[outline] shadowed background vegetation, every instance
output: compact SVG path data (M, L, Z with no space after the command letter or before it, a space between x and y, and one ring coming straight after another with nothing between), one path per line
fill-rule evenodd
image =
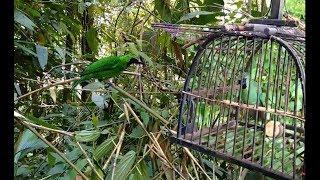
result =
M16 179L191 179L234 179L255 178L259 175L239 167L214 158L208 157L170 143L166 137L167 129L176 130L179 101L179 92L182 88L188 69L197 50L196 45L184 49L183 46L199 35L179 36L174 37L164 31L153 29L150 24L158 22L213 26L229 23L241 23L251 18L265 16L269 8L269 1L260 0L236 1L210 0L135 0L130 1L124 0L14 0L14 53L15 123L14 169ZM104 82L92 82L84 87L85 91L71 91L72 81L90 63L104 56L124 54L130 52L141 55L147 63L145 67L132 66L120 76L112 79L117 88L103 88ZM304 21L304 0L286 0L285 12Z

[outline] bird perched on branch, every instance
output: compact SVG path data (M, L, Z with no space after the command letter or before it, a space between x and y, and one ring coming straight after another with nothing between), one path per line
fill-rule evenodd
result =
M86 67L84 71L80 73L80 79L74 82L73 87L74 88L79 84L85 81L92 79L97 79L100 81L114 77L118 75L132 64L141 64L145 65L141 58L138 59L138 57L132 54L125 54L127 55L117 56L111 56L102 58L97 61L92 63L88 66Z

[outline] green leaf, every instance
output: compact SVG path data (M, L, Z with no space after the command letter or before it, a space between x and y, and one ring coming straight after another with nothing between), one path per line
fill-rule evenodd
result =
M75 42L75 38L72 32L70 31L69 30L67 26L65 26L67 25L62 22L60 22L60 28L59 28L57 24L56 27L57 28L60 30L60 29L67 33L69 34L72 41L73 42Z
M167 22L171 22L171 17L172 19L171 14L170 5L170 1L166 0L155 0L154 3L155 5L154 6L155 10L159 13L162 19Z
M38 44L36 46L36 50L39 63L41 68L44 69L47 64L48 58L48 51L47 47L42 46Z
M151 179L148 174L148 167L143 159L136 167L134 170L134 174L131 174L129 178L129 180L142 180Z
M121 159L119 163L117 165L115 170L114 177L115 180L119 180L126 179L129 174L128 174L132 167L135 161L136 155L136 153L134 151L130 151L124 155ZM111 179L111 173L109 173L107 178L108 180Z
M34 31L34 27L38 27L33 23L33 21L28 18L22 11L16 9L14 12L14 18L15 22L16 22L22 25L32 31Z
M92 51L92 52L97 53L98 51L98 46L99 42L97 38L98 37L97 30L94 28L90 28L86 33L86 38L89 46Z
M18 47L17 48L21 49L23 52L29 55L29 54L34 56L37 57L37 54L30 49L19 43L15 42L14 41L14 45Z
M18 142L17 148L15 150L16 153L14 158L14 162L17 163L19 159L23 157L27 152L30 152L34 150L43 148L48 147L44 142L37 137L34 133L27 129L23 133L19 138L17 142ZM27 151L23 153L22 152L22 151Z
M89 142L94 141L98 139L101 133L99 132L101 131L95 130L90 131L88 130L83 130L81 131L76 131L75 133L75 137L77 141L82 142Z
M148 64L152 67L154 67L154 65L150 57L148 57L148 55L143 52L139 52L138 54L146 61L147 61Z
M136 126L132 131L132 132L129 136L133 138L140 138L144 135L144 131L140 126Z
M60 128L58 127L45 121L44 119L34 117L33 115L29 114L30 115L26 115L26 116L29 120L35 124L43 126L49 128L58 130L62 128Z
M63 173L65 169L65 163L60 163L62 164L58 164L49 170L48 175L53 175Z
M52 155L50 151L48 151L47 155L47 159L48 163L50 166L54 166L56 161L54 160L56 160L54 156Z
M129 47L131 53L132 53L137 56L141 56L144 60L146 60L151 67L153 67L153 63L151 59L143 52L142 52L137 49L135 44L130 42L131 43L127 43Z
M65 63L66 50L61 48L61 47L55 45L54 47L60 59L62 59L62 62Z
M97 128L97 126L99 122L99 118L97 116L96 117L94 113L92 116L92 123L95 128Z
M104 108L106 99L107 98L103 95L99 95L98 93L94 92L92 94L91 100L92 98L92 103L93 101L96 105L97 106L100 108Z
M31 171L29 166L26 165L22 165L18 167L16 171L15 176L21 176L19 175L27 176L32 173L31 172Z
M116 136L112 136L114 137L111 137L102 143L94 150L93 155L94 159L97 161L98 161L106 155L113 150L114 146L115 146L114 141L116 138Z
M201 14L202 15L207 15L214 14L213 12L203 11L194 11L196 12L192 12L185 15L181 17L179 21L178 22L178 23L184 21L189 20L196 17L199 18Z
M140 112L140 116L143 121L144 125L148 125L149 119L150 121L150 116L149 115L145 110L141 110Z
M87 85L83 87L83 89L87 89L93 91L100 89L103 89L104 87L104 85L100 82L94 82L90 83Z

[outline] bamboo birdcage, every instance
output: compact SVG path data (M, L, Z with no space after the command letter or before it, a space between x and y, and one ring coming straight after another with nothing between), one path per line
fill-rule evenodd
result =
M170 138L173 142L245 167L261 172L271 177L285 179L300 179L303 175L304 153L305 75L304 66L305 42L304 35L295 27L279 26L250 23L244 26L224 26L220 28L211 29L199 42L198 49L185 81L181 96L177 134L171 134ZM171 33L181 32L181 26L166 24L155 24L154 26L166 30Z

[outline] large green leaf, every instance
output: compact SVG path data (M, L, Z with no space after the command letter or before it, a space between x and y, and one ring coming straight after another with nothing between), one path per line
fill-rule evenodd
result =
M129 136L133 138L140 138L144 135L144 131L139 125L137 126L133 129L131 134Z
M49 170L48 175L53 175L62 173L66 170L65 169L66 164L65 163L62 163L58 164Z
M27 128L19 138L17 142L18 143L15 150L16 153L14 158L14 162L17 163L19 159L23 157L27 152L30 152L34 150L44 148L48 146L41 140L32 132L29 130Z
M14 45L18 47L17 48L21 49L24 53L33 55L33 56L37 57L37 54L35 52L34 53L32 49L25 46L17 42L14 42Z
M104 108L105 106L106 97L105 95L101 95L95 92L93 92L92 95L91 100L92 98L92 102L94 102L96 106L98 106L100 108Z
M150 121L150 116L146 111L142 109L140 112L140 116L143 121L144 125L148 125L149 119Z
M31 115L26 115L27 118L32 122L38 125L40 125L48 128L55 129L62 129L58 127L45 121L44 119L34 117L34 116L30 114Z
M129 180L144 180L151 179L148 174L148 167L143 159L138 165L137 164L134 170L134 173L129 176Z
M115 146L114 141L116 138L116 136L112 136L114 137L111 137L102 143L95 149L93 153L93 157L98 161L106 155L113 150L114 146Z
M98 139L101 133L99 132L101 131L95 130L91 131L87 130L83 130L81 131L76 131L75 133L75 137L77 141L82 142L87 142L94 141Z
M126 179L129 174L128 174L130 171L135 161L136 155L135 151L130 151L124 155L121 159L119 163L117 163L114 175L114 179L117 180L119 180ZM109 173L107 177L108 180L111 179L111 173Z
M163 20L167 22L171 22L171 17L172 19L171 14L170 5L170 1L166 0L156 0L154 1L155 5L154 7L155 9L160 15Z
M97 36L98 37L97 31L96 28L90 28L86 33L86 38L89 46L91 50L95 53L99 52L98 51L98 47L99 43Z
M16 9L14 12L14 18L15 22L16 22L22 25L32 31L34 31L34 28L37 27L33 22L33 21L28 18L22 11Z

